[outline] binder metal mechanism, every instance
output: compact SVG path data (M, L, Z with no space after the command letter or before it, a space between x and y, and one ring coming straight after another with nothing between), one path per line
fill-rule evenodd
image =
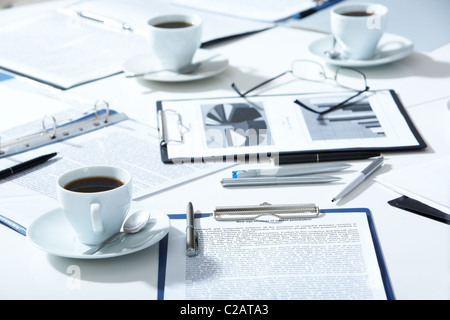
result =
M46 115L42 121L42 131L22 137L11 140L4 143L0 140L0 158L23 152L49 144L67 139L105 127L128 118L125 114L110 110L109 105L106 101L101 100L96 102L93 112L73 121L58 126L55 117ZM48 122L51 122L51 127L48 127ZM104 109L97 109L102 106Z
M216 207L213 214L214 218L219 221L253 220L266 220L272 218L280 220L287 219L310 218L316 218L319 214L319 207L316 205L311 203L305 204L291 204L273 205L265 202L259 205L237 206L226 206Z

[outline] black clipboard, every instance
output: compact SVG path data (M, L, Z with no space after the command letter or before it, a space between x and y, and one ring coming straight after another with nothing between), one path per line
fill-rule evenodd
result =
M446 213L434 208L414 199L412 199L406 196L401 196L401 197L388 201L391 206L405 210L428 218L450 225L450 215Z
M394 90L376 90L369 93L386 92L392 97L393 104L398 108L398 114L404 122L410 132L416 143L412 144L400 144L392 146L372 147L354 147L319 149L293 150L277 152L275 162L277 164L285 164L309 162L336 161L363 159L378 156L383 152L406 151L426 149L427 145L416 128L406 111L398 96ZM170 100L161 100L156 102L156 107L158 119L158 129L160 136L160 146L161 160L167 164L197 162L223 162L232 160L235 161L264 161L273 156L269 153L261 157L257 154L247 153L240 153L214 156L210 157L205 156L199 157L193 157L189 156L176 158L169 157L169 150L171 147L171 142L180 143L184 143L181 134L181 139L174 141L167 137L167 130L168 126L165 120L165 113L169 111L176 113L176 111L164 107L168 103L176 103L181 105L190 101L209 103L224 100L235 99L235 101L249 101L249 99L297 96L302 96L307 94L285 94L281 95L270 95L254 96L250 98L235 97L215 98L190 99ZM183 125L181 115L178 115L181 127ZM308 95L314 95L329 94L331 93L316 93ZM343 94L334 92L333 94Z

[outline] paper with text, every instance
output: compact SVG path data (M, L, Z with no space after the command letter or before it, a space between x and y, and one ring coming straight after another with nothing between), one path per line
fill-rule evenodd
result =
M255 222L217 222L212 217L199 219L195 221L199 236L199 254L194 257L186 257L185 250L186 241L185 234L186 221L173 219L169 233L164 299L322 299L386 299L387 297L373 241L365 212L323 213L317 219L284 221L279 223Z

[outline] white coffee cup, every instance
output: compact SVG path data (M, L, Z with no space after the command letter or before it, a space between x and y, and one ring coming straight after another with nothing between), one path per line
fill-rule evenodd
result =
M75 231L80 241L85 244L94 245L100 243L119 231L131 205L132 193L132 179L130 173L120 168L107 166L91 166L80 168L67 172L59 177L57 181L57 191L58 197L63 213ZM83 179L86 184L94 185L91 178L103 177L113 179L117 186L105 191L101 191L96 187L97 191L93 192L83 192L75 188L80 186L80 179Z
M197 50L201 46L202 26L202 21L197 15L174 14L172 15L165 15L154 17L147 22L148 30L148 37L150 44L151 50L154 56L158 61L159 66L164 69L175 71L192 63L192 60Z
M344 58L359 60L365 60L373 58L376 53L378 43L386 27L388 10L385 6L379 4L365 3L345 3L332 8L330 15L332 33L342 49Z

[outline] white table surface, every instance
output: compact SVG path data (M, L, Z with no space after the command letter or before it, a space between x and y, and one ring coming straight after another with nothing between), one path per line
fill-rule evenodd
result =
M315 202L322 208L345 207L366 207L371 210L396 299L450 299L450 226L421 216L391 207L387 202L400 195L369 179L337 205L329 200L342 188L343 184L255 188L223 189L219 182L231 170L226 170L141 200L145 204L157 207L168 213L183 213L189 200L197 211L210 212L218 205ZM134 254L117 258L100 260L76 260L52 256L36 248L30 240L5 227L0 225L0 299L155 299L158 268L158 245ZM324 34L298 29L281 27L253 35L222 43L210 48L228 57L231 65L225 72L213 78L187 83L165 84L126 78L121 74L71 89L67 93L95 100L99 98L109 101L114 109L125 112L128 116L155 126L155 101L162 99L193 98L236 95L229 85L235 81L242 89L290 68L293 59L316 59L308 50L309 43L321 38ZM386 164L375 175L450 155L450 112L447 108L447 101L450 97L450 43L434 51L426 53L415 52L406 59L387 65L363 70L372 89L386 88L396 90L410 116L429 146L424 152L386 153ZM288 78L279 80L276 86L269 86L265 93L287 93L332 90L331 86L320 86L301 81L292 81ZM352 161L355 172L365 166L369 161ZM24 110L11 110L11 117L19 117L29 106L24 106ZM6 105L8 101L1 101L1 106ZM346 175L343 179L350 179L351 175ZM80 282L73 281L79 275Z

